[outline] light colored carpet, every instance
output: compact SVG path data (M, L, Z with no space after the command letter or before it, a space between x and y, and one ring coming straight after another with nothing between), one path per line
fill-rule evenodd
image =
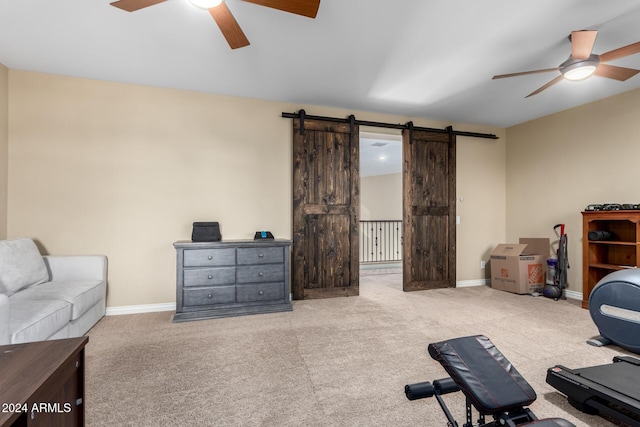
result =
M86 417L88 426L442 426L447 422L434 398L410 402L404 396L404 384L446 377L444 370L426 354L428 343L466 335L483 334L489 337L537 391L538 399L531 407L538 417L564 417L578 426L612 426L601 417L585 415L572 408L563 396L545 383L546 369L558 363L574 368L609 363L617 354L631 354L616 347L594 348L584 341L598 333L587 311L569 302L509 294L486 286L403 293L400 274L362 273L359 297L293 301L293 312L247 316L173 324L171 312L104 317L90 332L86 355ZM464 400L460 393L444 396L461 425L464 421Z

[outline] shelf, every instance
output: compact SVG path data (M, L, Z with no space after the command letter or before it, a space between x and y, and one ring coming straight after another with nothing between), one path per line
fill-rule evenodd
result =
M593 263L588 266L591 268L595 268L611 270L620 270L638 268L635 266L626 266L610 264L598 263Z
M639 244L638 242L618 241L606 241L600 240L596 241L592 240L589 240L588 243L591 244L613 245L622 245L635 246Z
M612 272L631 268L640 265L640 210L626 211L588 211L582 212L583 220L583 240L582 244L583 274L583 298L582 307L587 309L590 293L599 281ZM588 240L589 232L604 231L613 233L613 240Z

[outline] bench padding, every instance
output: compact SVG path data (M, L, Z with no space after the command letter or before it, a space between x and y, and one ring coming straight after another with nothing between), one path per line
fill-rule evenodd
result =
M491 414L529 405L537 399L536 393L528 383L487 337L480 335L452 339L436 343L429 344L428 351L432 358L440 362L449 375L457 384L479 412L486 414Z

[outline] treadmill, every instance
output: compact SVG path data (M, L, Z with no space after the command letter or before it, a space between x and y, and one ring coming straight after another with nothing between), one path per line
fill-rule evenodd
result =
M602 365L577 369L569 369L559 364L547 370L546 382L562 393L566 395L569 403L577 409L585 413L607 415L632 427L640 427L640 359L627 356L615 356L611 364Z

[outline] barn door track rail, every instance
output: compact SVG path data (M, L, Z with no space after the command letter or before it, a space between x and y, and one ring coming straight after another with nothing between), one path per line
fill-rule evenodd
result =
M411 131L423 131L450 134L451 135L490 139L500 139L494 134L483 133L454 130L452 126L442 129L422 127L414 126L413 122L409 122L405 124L398 124L359 120L352 115L347 118L336 118L321 116L307 115L303 108L296 113L292 113L282 112L282 118L300 119L300 134L304 136L304 121L307 120L330 121L330 122L349 123L353 126L354 124L365 126L398 129L402 130L407 129Z

